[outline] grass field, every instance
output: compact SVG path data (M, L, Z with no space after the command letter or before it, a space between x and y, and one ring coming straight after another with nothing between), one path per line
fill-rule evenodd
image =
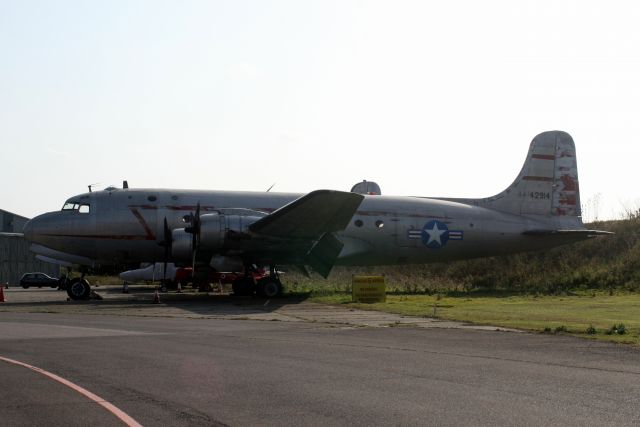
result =
M356 308L388 312L414 316L428 317L507 327L542 332L553 333L567 333L590 338L632 344L640 347L640 294L622 294L612 295L602 292L594 292L581 295L561 296L446 296L440 297L433 295L387 295L387 303L361 304L351 302L351 295L344 293L312 297L313 301L323 303L345 305ZM614 325L625 325L625 334L609 333ZM595 330L587 331L592 326Z

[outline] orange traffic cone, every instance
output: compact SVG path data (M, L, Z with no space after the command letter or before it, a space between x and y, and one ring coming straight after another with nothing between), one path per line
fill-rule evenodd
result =
M0 303L2 302L6 302L4 294L4 287L1 283L0 286Z
M160 297L157 287L154 294L153 303L155 304L159 304L160 302Z

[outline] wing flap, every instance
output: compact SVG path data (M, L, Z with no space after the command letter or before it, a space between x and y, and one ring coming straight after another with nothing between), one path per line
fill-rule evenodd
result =
M343 243L334 236L333 233L326 233L316 244L309 253L306 258L306 263L312 267L317 272L325 278L327 278L331 270L343 247Z

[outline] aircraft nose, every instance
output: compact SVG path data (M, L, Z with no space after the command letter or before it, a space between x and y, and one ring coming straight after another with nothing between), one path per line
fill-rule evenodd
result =
M27 222L23 228L23 234L25 239L32 243L41 243L43 231L47 231L51 222L50 214L43 214L33 218Z
M23 234L26 239L31 242L33 242L34 234L34 221L33 219L28 221L25 225L23 229Z

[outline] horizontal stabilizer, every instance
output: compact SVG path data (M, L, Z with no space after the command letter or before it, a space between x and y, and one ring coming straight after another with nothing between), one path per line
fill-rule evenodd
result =
M263 235L276 237L314 240L319 238L325 233L340 231L344 230L356 211L364 197L359 194L330 190L317 190L299 198L253 223L249 228L253 232Z
M613 232L598 230L584 230L578 229L580 230L531 230L523 232L524 235L539 236L557 235L572 236L577 236L594 237L600 235L609 235L616 234Z

